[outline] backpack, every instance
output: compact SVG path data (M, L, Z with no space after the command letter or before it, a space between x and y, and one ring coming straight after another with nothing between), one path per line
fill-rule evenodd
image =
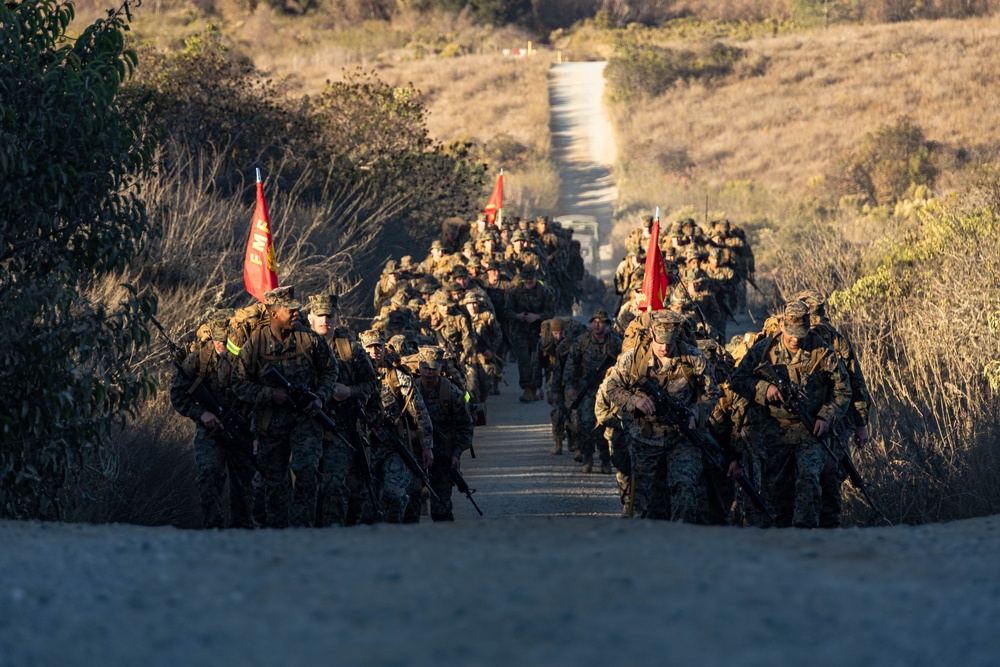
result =
M227 350L237 357L241 348L250 337L252 333L269 323L269 316L266 306L262 303L256 303L250 306L237 310L230 321L230 334L227 340Z

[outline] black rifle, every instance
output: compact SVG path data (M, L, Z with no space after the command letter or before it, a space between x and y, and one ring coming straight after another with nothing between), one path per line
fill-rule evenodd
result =
M754 369L754 374L763 380L776 386L783 398L783 406L788 410L797 414L811 434L814 430L815 420L806 410L802 403L805 393L802 388L788 378L782 378L765 355L763 362ZM816 438L821 443L833 460L842 466L853 486L860 491L868 504L888 525L892 525L891 521L883 511L874 503L860 474L850 457L849 453L845 451L842 457L838 458L828 441L828 436Z
M424 469L414 456L408 445L396 434L391 431L386 425L382 424L378 426L371 426L371 432L374 437L381 442L391 444L394 450L400 457L408 469L422 481L423 485L427 487L429 493L436 501L442 501L431 486L429 477Z
M470 487L459 469L450 465L450 461L445 464L449 466L449 473L459 492L465 494L481 517L483 513L471 495L477 491L474 489L470 489Z
M248 457L254 468L259 472L261 471L258 460L253 450L254 437L249 420L237 410L226 408L209 389L204 382L198 382L190 392L191 396L203 409L216 415L220 421L220 426L209 431L213 438L225 449ZM184 351L166 334L165 328L152 316L151 321L158 330L170 349L172 362L177 371L191 387L198 379L189 375L178 360Z
M588 392L599 384L603 379L604 375L607 370L614 362L614 358L606 351L599 366L587 374L580 383L580 389L575 399L568 408L568 413L576 410Z
M381 514L381 506L376 495L367 449L353 421L349 418L345 420L345 428L348 432L348 437L344 436L336 422L321 410L310 417L319 423L323 430L332 434L354 452L356 462L359 466L371 500L377 513ZM293 407L298 410L303 411L314 400L318 398L316 394L303 385L292 384L275 366L269 366L260 376L261 380L277 384L279 388L284 389Z
M370 460L370 451L367 443L358 428L356 418L351 415L364 414L360 401L356 398L346 400L344 407L344 413L341 420L345 427L348 443L354 451L354 461L365 484L370 499L380 519L384 513L375 490L374 480ZM349 409L353 406L354 410Z
M483 513L471 495L475 493L475 489L471 489L459 469L453 466L449 459L440 463L448 468L449 474L457 489L467 497L482 517ZM447 437L441 429L435 427L433 433L434 442L440 447L441 451L446 452L445 439Z
M655 418L671 425L678 429L686 438L699 447L715 467L724 474L728 474L729 464L737 458L733 452L726 452L712 436L702 437L689 425L689 420L692 416L686 407L668 393L660 389L650 377L638 387L652 399L655 405ZM757 510L768 517L773 524L776 520L765 504L762 498L751 482L743 473L733 477Z

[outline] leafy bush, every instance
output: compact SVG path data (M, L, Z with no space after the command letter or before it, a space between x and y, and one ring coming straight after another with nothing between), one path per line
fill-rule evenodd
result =
M892 123L884 125L874 132L865 134L858 148L841 160L836 178L832 179L836 185L838 197L857 196L874 205L891 203L903 198L920 186L933 187L937 171L932 159L932 146L925 138L922 130L907 116L901 116Z
M150 163L153 142L145 130L145 109L141 100L121 97L121 88L137 63L135 54L124 47L129 5L86 28L74 41L65 36L73 15L72 5L54 0L30 0L0 7L0 231L0 307L7 320L0 333L0 426L4 443L0 451L0 517L58 518L66 509L64 490L76 467L107 439L114 426L127 422L156 386L134 359L149 339L144 323L155 309L156 301L129 288L117 289L109 299L96 299L89 291L95 284L123 270L132 259L145 253L152 231L139 190L139 177Z
M710 43L701 54L688 50L680 51L658 46L627 43L616 45L615 52L608 60L604 75L608 85L608 93L612 100L619 102L628 102L638 98L654 98L678 83L698 80L707 81L729 74L735 64L745 57L746 53L743 49L717 42Z

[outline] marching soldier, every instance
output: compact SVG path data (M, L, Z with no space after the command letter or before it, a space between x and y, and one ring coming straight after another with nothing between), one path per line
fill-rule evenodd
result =
M529 266L525 266L520 275L520 282L506 292L505 310L507 314L510 330L510 344L517 358L519 377L519 383L523 393L519 400L524 403L542 399L542 392L540 384L536 386L532 371L534 355L536 350L542 321L551 318L554 313L554 296L546 286L539 284L536 272Z
M323 430L309 417L320 413L336 394L337 368L329 347L321 336L299 323L300 303L295 299L293 287L287 285L264 293L264 302L269 315L268 323L253 331L241 348L234 367L232 389L239 399L254 406L252 425L258 441L258 458L264 485L266 522L268 527L307 526L314 523L319 481L318 471L323 449ZM313 399L298 408L284 388L271 386L262 376L272 366L293 384L308 387ZM290 472L294 475L295 483L292 490Z

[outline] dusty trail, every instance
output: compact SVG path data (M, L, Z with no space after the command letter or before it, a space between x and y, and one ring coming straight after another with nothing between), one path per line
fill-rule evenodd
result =
M995 667L1000 661L1000 519L992 517L932 526L822 531L730 529L622 520L612 477L596 474L583 476L569 456L551 457L546 403L518 404L514 367L509 388L489 402L489 425L476 430L477 459L464 461L466 475L486 516L480 519L464 497L455 495L456 523L274 531L190 531L162 528L0 522L0 667L122 665L161 666L327 664L368 665L632 665L694 664L858 666L882 665ZM572 108L593 105L592 91L580 95L562 91Z

